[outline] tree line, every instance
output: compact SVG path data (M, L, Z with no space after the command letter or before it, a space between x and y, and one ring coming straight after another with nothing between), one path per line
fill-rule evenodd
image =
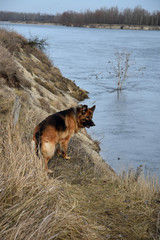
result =
M155 11L151 13L148 11L144 9L139 6L138 6L133 9L127 8L122 11L119 11L118 7L105 8L98 9L94 11L88 10L79 13L74 11L69 11L61 13L63 14L58 13L55 15L50 14L32 13L24 13L12 12L0 11L0 21L12 21L29 22L52 23L60 24L70 26L79 26L91 24L116 24L139 25L160 26L160 11Z

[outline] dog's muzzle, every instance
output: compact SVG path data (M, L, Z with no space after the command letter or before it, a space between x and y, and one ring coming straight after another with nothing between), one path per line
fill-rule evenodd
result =
M83 127L85 127L89 128L95 126L95 123L91 120L93 119L83 119L82 123Z

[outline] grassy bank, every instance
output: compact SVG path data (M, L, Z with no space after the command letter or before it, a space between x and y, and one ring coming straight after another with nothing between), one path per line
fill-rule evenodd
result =
M14 131L9 121L4 127L1 123L1 146L0 163L1 167L0 182L0 239L91 239L127 239L131 240L140 239L159 239L159 191L158 186L154 180L147 180L142 177L137 179L134 174L126 175L121 177L117 176L111 171L102 172L83 151L75 138L71 141L69 149L72 159L67 161L61 158L55 158L49 163L54 172L53 176L47 176L42 167L42 159L37 159L30 146L30 133L34 122L28 120L28 114L34 118L34 112L28 109L23 115L23 124L19 124ZM31 128L27 132L25 128L29 125Z
M155 179L147 179L132 172L117 176L101 159L98 153L98 144L92 141L85 131L73 137L69 145L70 160L65 160L59 157L54 157L49 163L54 172L51 176L44 172L42 158L38 159L31 147L32 132L35 125L52 112L76 105L82 93L87 96L85 91L77 87L69 80L65 79L44 54L34 46L30 46L27 40L13 32L7 32L1 29L0 41L1 53L0 65L0 170L0 239L7 240L17 239L58 240L98 240L109 239L114 240L119 239L128 240L149 239L158 240L160 236L160 203L159 186ZM21 106L17 124L14 128L14 118L13 109L16 96L19 96Z

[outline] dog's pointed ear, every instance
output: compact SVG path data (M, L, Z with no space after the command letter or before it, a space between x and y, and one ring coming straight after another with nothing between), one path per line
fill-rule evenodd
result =
M89 109L93 110L92 111L93 113L96 107L96 105L95 105Z
M82 109L81 110L82 114L85 114L88 109L88 106L86 105L82 105Z

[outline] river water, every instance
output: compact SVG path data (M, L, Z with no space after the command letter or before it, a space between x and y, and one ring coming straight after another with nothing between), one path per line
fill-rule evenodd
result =
M52 61L61 71L64 76L76 82L77 85L89 92L89 98L83 102L89 105L97 104L94 116L95 127L89 129L88 131L92 138L100 142L101 154L104 159L114 170L118 172L132 168L136 169L137 167L142 165L144 171L153 175L160 177L160 31L155 31L99 29L77 28L58 26L36 25L11 24L3 24L3 27L16 31L28 38L36 36L40 38L46 38L49 45L46 51ZM126 53L130 53L129 65L126 79L125 79L122 90L119 95L114 90L117 85L117 79L115 71L118 61L116 58L116 52L124 53L121 62L123 62Z

